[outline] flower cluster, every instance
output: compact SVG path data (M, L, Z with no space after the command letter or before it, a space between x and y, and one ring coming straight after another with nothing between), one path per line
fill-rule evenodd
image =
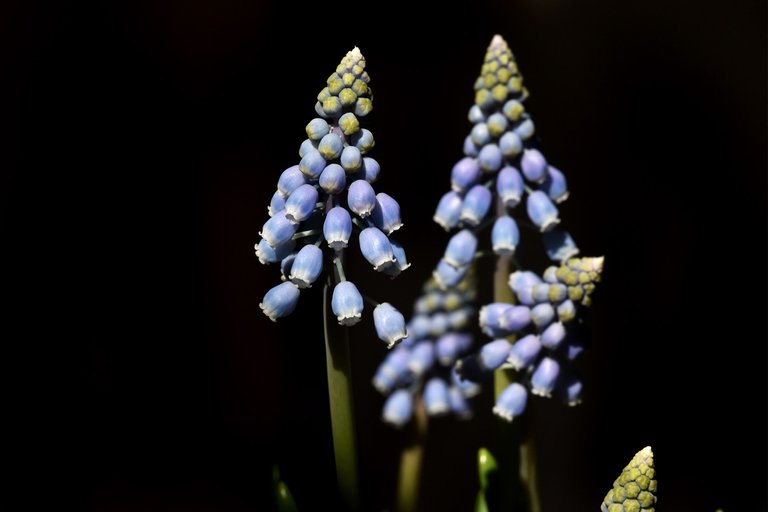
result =
M601 512L653 512L656 501L657 481L655 477L655 470L652 450L649 445L636 454L631 461L624 469L622 473L615 481L612 489L608 492L601 505Z
M467 400L479 392L479 385L459 379L453 368L456 361L472 347L473 335L468 330L472 325L476 316L476 309L471 305L475 297L475 281L472 271L450 291L442 291L434 280L427 282L421 295L414 304L414 313L408 324L408 337L388 354L378 368L373 379L373 384L379 391L388 396L385 402L382 416L384 421L397 427L404 425L411 419L417 395L421 396L426 413L431 416L440 416L452 413L462 419L472 417L472 411Z
M363 296L352 282L347 280L342 265L343 253L356 230L360 253L376 270L393 278L409 266L403 247L389 236L402 226L399 203L385 192L376 193L372 185L377 180L380 170L379 163L368 155L374 146L374 135L361 125L361 120L372 111L372 95L363 55L356 47L344 57L318 96L315 110L319 116L306 125L307 138L299 147L300 162L282 172L268 209L270 218L259 233L262 238L256 245L256 254L262 264L279 263L283 282L267 292L260 306L264 313L272 320L289 315L295 309L301 290L311 286L320 276L324 267L326 255L320 247L325 242L328 248L327 255L336 267L337 282L333 290L331 304L333 312L341 325L353 325L360 321L363 309ZM391 305L383 302L374 309L374 321L379 337L391 347L406 336L404 317Z
M504 366L521 372L528 380L531 394L549 398L555 393L568 405L577 405L581 402L582 382L568 365L584 350L577 329L569 329L569 325L577 321L578 306L588 304L596 283L600 280L603 262L602 258L573 258L558 267L549 266L541 277L530 271L515 271L508 278L518 304L493 303L483 306L480 311L479 322L483 333L495 339L483 346L479 352L457 362L457 373L471 381L482 381L487 373ZM516 382L500 393L493 412L509 421L523 413L527 402L527 390L521 383ZM514 343L507 340L512 336L518 337Z
M558 265L547 268L542 277L532 272L519 270L510 275L509 282L518 304L490 303L480 310L480 327L492 340L477 352L457 362L456 369L463 380L480 381L497 368L512 368L521 372L519 380L500 393L493 411L508 422L525 410L529 388L533 394L547 397L558 391L570 405L580 401L581 382L563 363L572 360L582 349L570 325L576 323L579 305L588 305L603 264L603 258L573 258L580 252L570 234L558 228L560 221L557 205L567 199L569 194L565 175L549 163L536 145L533 122L523 104L528 95L514 58L505 41L497 34L488 48L480 76L475 84L475 100L468 117L473 126L464 143L464 157L454 165L451 174L451 190L441 197L433 219L446 230L459 230L450 238L443 257L432 274L439 287L448 289L463 278L478 252L478 234L492 224L490 242L494 254L517 264L514 257L521 238L520 227L531 227L540 235L548 257ZM516 207L524 203L527 221L515 216ZM516 341L512 337L525 334Z

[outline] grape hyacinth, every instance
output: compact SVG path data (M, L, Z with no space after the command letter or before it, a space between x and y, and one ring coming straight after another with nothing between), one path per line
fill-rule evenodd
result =
M528 94L514 57L504 39L496 35L487 50L480 76L475 83L475 101L468 114L472 127L464 142L464 156L452 167L449 191L442 196L434 214L434 221L453 234L433 274L436 285L445 291L461 280L474 260L484 252L486 228L490 227L490 249L501 260L510 262L517 269L509 275L508 283L515 303L496 302L483 306L479 312L480 329L492 339L477 352L457 360L454 370L464 382L480 383L498 369L517 370L516 381L499 390L494 413L508 422L523 413L530 394L546 397L558 396L572 406L581 401L581 382L570 364L584 347L579 339L579 308L591 305L591 298L603 268L603 258L576 258L579 250L572 236L562 228L558 206L570 196L565 175L547 161L536 140L534 123L524 104ZM520 233L525 228L542 239L544 252L555 264L540 274L521 269L515 257L518 247L528 233Z
M653 512L656 501L657 483L652 450L649 445L636 454L615 481L612 489L608 492L601 505L601 512Z
M451 413L461 419L471 418L473 412L467 400L479 392L479 387L471 383L459 381L453 370L453 366L460 356L467 353L473 342L473 336L469 330L475 319L475 309L471 304L475 294L475 283L473 273L469 272L464 278L450 289L442 290L434 279L430 279L423 288L423 294L415 301L413 315L407 325L408 336L403 342L388 353L378 368L373 379L373 384L376 389L387 396L383 409L382 417L385 422L399 428L411 421L416 394L421 394L427 416L443 416Z
M256 244L256 254L262 264L279 263L282 282L267 292L259 307L273 321L288 315L295 309L301 290L310 287L320 278L323 269L330 261L334 265L336 278L332 296L332 311L341 325L354 325L360 321L364 309L363 296L354 284L347 279L343 269L344 249L353 243L353 233L357 230L359 250L376 271L393 278L409 266L402 246L389 236L402 226L399 203L385 192L376 193L372 185L379 178L380 166L370 155L375 143L372 133L361 125L361 120L370 113L373 105L365 59L355 47L342 60L317 97L315 108L317 116L305 126L307 138L299 147L299 163L288 168L281 174L268 208L269 218L260 231L261 240ZM377 334L391 348L406 336L403 317L392 305L386 303L375 307L374 317Z

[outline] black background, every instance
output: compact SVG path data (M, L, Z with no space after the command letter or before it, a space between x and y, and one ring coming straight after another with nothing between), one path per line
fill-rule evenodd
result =
M345 52L357 44L366 56L376 99L370 122L383 175L378 187L400 200L405 224L400 236L414 267L392 284L357 261L349 270L358 284L406 311L448 238L430 219L469 127L466 114L485 48L495 32L509 40L532 95L528 103L546 156L567 174L573 195L561 210L564 221L586 254L606 254L607 270L596 305L588 315L594 342L580 363L587 385L585 404L572 410L547 401L534 400L544 510L594 510L631 454L650 443L657 456L660 510L766 510L766 498L766 58L765 2L639 1L470 2L423 14L407 4L319 3L309 6L230 0L217 2L161 1L5 5L2 17L3 120L2 211L6 305L6 423L18 427L8 439L12 479L5 499L22 498L24 505L9 510L35 510L50 501L67 510L267 510L272 464L279 463L302 511L334 506L334 481L324 367L319 286L303 295L295 315L274 325L257 309L264 292L278 281L274 267L260 267L252 251L279 173L294 162L318 91ZM404 438L378 421L382 399L368 383L384 349L367 321L352 330L363 494L367 510L391 510L398 451ZM488 397L473 423L432 422L422 492L422 510L470 510L476 488L474 459L477 446L494 444Z

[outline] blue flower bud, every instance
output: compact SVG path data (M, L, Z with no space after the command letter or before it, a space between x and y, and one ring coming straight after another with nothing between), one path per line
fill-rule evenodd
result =
M499 336L506 334L506 329L503 320L504 314L513 307L510 303L490 303L481 307L479 314L479 324L483 332L490 336Z
M299 164L300 171L308 178L312 180L319 178L320 175L326 166L326 161L317 150L312 150L305 153Z
M311 286L319 276L323 268L323 251L314 245L308 244L301 248L296 257L293 263L291 273L289 277L290 281L300 288L307 288Z
M475 312L474 308L470 307L466 307L453 311L448 314L449 326L453 329L458 330L468 328L471 320L473 319Z
M491 236L492 245L494 253L501 255L513 255L520 238L519 230L516 223L512 217L504 215L497 218L493 226Z
M536 149L526 149L523 153L521 161L521 170L526 179L535 183L543 183L546 179L548 175L548 166L546 160L540 151Z
M518 205L524 192L524 185L522 177L517 169L511 166L505 166L499 173L497 178L496 185L497 193L507 207L512 208Z
M435 312L437 310L442 308L444 299L444 295L441 291L432 290L421 296L417 300L414 305L414 311L418 314L427 314Z
M530 219L540 230L542 233L550 230L557 225L561 221L558 217L558 210L545 193L537 190L528 195L527 204L527 212Z
M459 388L455 386L450 386L448 393L448 397L451 411L461 419L467 419L471 418L473 414L470 405Z
M388 397L384 405L382 420L386 423L390 424L398 428L400 428L409 422L413 413L413 400L410 392L404 389L397 390Z
M309 139L305 139L301 144L299 150L299 157L302 158L308 153L317 150L317 142L313 141Z
M335 133L327 133L320 141L318 147L318 151L323 158L329 161L338 158L341 154L344 147L342 139Z
M541 352L542 346L538 336L534 335L528 335L515 342L506 361L515 369L519 371L524 369L533 364Z
M375 328L379 338L387 344L387 348L391 348L400 341L407 337L404 317L398 310L388 303L380 303L374 310L373 315Z
M558 386L558 393L563 401L565 403L569 406L575 406L580 404L582 400L583 383L579 378L574 375L568 375Z
M513 122L518 121L525 110L524 106L517 100L513 99L506 102L503 107L503 112L508 119Z
M556 271L557 273L557 267L553 266L549 266L551 267L547 267L542 275L543 280L547 283L554 284L559 282L557 278ZM555 232L557 231L552 231L546 234L548 235Z
M473 261L477 246L477 239L471 231L465 229L453 235L447 245L443 259L447 263L457 268L468 266Z
M531 311L527 306L521 305L516 305L504 311L502 315L501 322L503 329L504 330L511 333L520 331L526 327L531 323L532 315Z
M546 397L550 397L554 389L560 374L560 364L555 360L545 356L539 363L533 373L531 379L531 391L534 395Z
M568 198L569 194L566 178L562 172L556 168L550 165L548 168L548 174L546 179L540 188L557 204L564 202Z
M457 286L462 279L466 276L469 268L468 266L458 268L450 264L442 258L433 272L433 277L440 288L444 290Z
M529 117L523 120L514 128L514 132L523 140L527 140L533 136L535 132L535 127L533 122Z
M504 156L508 158L512 158L520 154L523 149L523 143L518 134L512 131L509 131L502 135L499 141L499 148Z
M472 142L477 146L481 147L487 144L491 141L491 135L487 125L481 122L474 125L472 129L470 134Z
M540 283L542 284L537 284L532 287L532 293L533 299L537 302L544 302L548 301L550 286L548 283Z
M287 198L296 188L306 183L306 179L304 175L301 171L298 165L290 167L282 172L278 180L277 188L283 198Z
M561 322L570 322L575 318L576 314L576 306L570 299L563 301L563 302L557 306L557 311L558 317Z
M307 125L305 129L308 136L310 140L317 141L321 140L323 137L329 133L330 128L328 124L324 119L320 118L313 118Z
M266 221L259 233L271 247L275 248L288 242L296 232L298 226L288 220L285 215L275 215Z
M500 137L506 130L508 125L507 120L503 114L496 112L498 113L491 114L488 118L487 125L491 135L494 137Z
M457 371L457 367L455 365L451 371L451 379L452 385L459 389L464 397L469 398L476 396L480 393L481 387L478 383L462 378Z
M335 286L332 295L331 307L333 312L337 317L337 319L341 325L348 326L354 325L360 321L363 308L363 298L355 285L349 281L342 281Z
M553 228L550 232L543 233L542 238L548 257L552 260L558 262L564 262L579 254L579 250L575 242L568 232Z
M347 194L347 202L351 211L364 218L371 214L376 205L376 195L372 187L369 182L362 180L355 180L349 187Z
M477 157L479 153L479 149L474 143L470 134L464 139L463 149L463 153L468 157Z
M281 281L285 281L288 280L296 254L297 253L293 252L284 257L280 262ZM269 248L268 244L265 245Z
M450 411L450 406L448 396L448 388L444 380L437 377L433 377L427 381L424 390L424 403L427 414L433 416L445 414Z
M551 304L547 302L538 304L531 309L531 318L533 322L537 327L542 328L550 324L555 319L555 311Z
M531 287L542 282L540 278L534 273L530 271L515 271L509 275L509 286L517 295L522 289Z
M364 154L371 150L375 146L375 141L372 133L368 130L364 128L352 136L352 141L354 145L359 149L362 154Z
M381 271L393 278L398 276L403 271L410 267L411 265L407 260L405 251L401 244L393 239L389 239L390 243L392 247L393 255L396 261L394 265L386 265Z
M273 248L262 238L256 246L256 250L255 252L261 264L275 263L280 261L290 254L295 246L295 240L290 240L283 244Z
M497 171L501 168L503 161L503 156L501 151L496 144L491 143L484 146L480 151L477 158L482 169L487 172L493 172Z
M276 214L284 211L285 207L285 200L279 190L273 194L268 207L268 213L271 218Z
M472 339L470 335L456 332L449 332L439 337L435 344L435 349L437 358L440 363L445 366L452 366L460 354L469 348Z
M451 181L452 189L457 192L463 192L478 182L482 174L480 167L476 159L468 157L464 157L453 166L451 174Z
M380 166L378 162L374 159L369 157L364 157L362 167L359 173L361 178L370 183L375 182L378 178L380 171Z
M482 122L485 120L485 116L482 111L477 105L473 105L470 109L468 113L468 118L470 122L474 124Z
M479 362L486 370L494 370L500 367L506 360L511 350L512 346L506 339L497 339L484 345L479 352Z
M373 384L376 389L383 393L389 393L394 387L403 383L407 380L409 372L408 367L408 361L410 357L410 351L401 345L388 352L384 360L378 367L373 379Z
M461 197L458 193L452 191L443 195L440 200L434 215L432 219L447 231L457 226L458 224L462 208L463 201Z
M345 171L349 173L353 173L361 169L362 165L362 156L360 150L354 146L348 146L343 149L340 158L340 162Z
M527 392L524 386L516 382L511 384L500 393L493 408L494 414L509 422L523 413L527 404Z
M313 185L305 184L294 190L288 198L285 204L285 217L291 222L296 224L309 218L314 211L318 200L318 194L317 190Z
M385 193L381 192L376 195L375 207L371 215L371 219L376 226L388 235L402 227L400 212L400 207L397 201Z
M541 343L544 347L551 349L556 349L565 338L566 333L565 328L561 322L554 322L549 325L542 333L540 337Z
M465 195L462 205L460 220L470 226L477 226L485 217L490 209L492 198L491 192L484 185L475 185Z
M370 227L361 231L358 237L359 241L360 250L365 259L374 266L374 270L381 271L390 270L387 268L396 263L391 243L385 234L375 227Z
M431 337L435 338L440 336L448 330L449 326L449 321L448 317L445 313L440 312L433 314L430 318L430 329L429 333Z
M569 335L563 344L564 346L564 353L566 357L569 361L575 361L578 357L585 349L583 342L578 336Z
M418 378L431 369L434 364L435 356L433 343L429 341L422 341L415 344L411 350L408 366L412 373Z
M346 174L344 169L339 164L329 164L322 172L319 178L319 184L322 190L328 194L334 195L343 191L346 185Z
M347 247L352 231L352 223L351 218L347 210L340 206L336 206L327 212L325 218L323 226L323 234L330 247L335 250L339 250Z
M283 282L269 290L265 295L262 303L258 304L262 310L273 322L278 318L286 316L294 311L300 295L299 290L293 283L287 282Z
M431 325L430 318L426 315L419 314L412 317L407 327L407 331L410 337L412 337L416 340L420 340L429 336Z

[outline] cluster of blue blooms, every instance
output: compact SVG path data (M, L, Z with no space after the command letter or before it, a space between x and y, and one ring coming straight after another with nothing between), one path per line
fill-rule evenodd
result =
M376 193L372 185L379 178L380 166L376 160L368 156L374 145L374 137L359 121L372 111L372 93L362 54L356 47L344 57L318 96L315 110L320 117L311 120L306 127L307 138L299 148L300 162L282 172L268 209L270 218L259 233L262 238L256 245L256 254L262 264L279 263L282 282L267 292L260 306L264 313L272 320L289 315L295 309L301 290L310 286L318 280L327 261L335 266L336 283L333 289L331 307L341 325L353 325L360 321L364 307L363 297L356 286L346 278L342 263L342 256L355 231L361 255L379 272L394 277L409 266L403 247L389 236L402 226L399 203L385 192ZM391 347L406 336L405 322L402 314L387 302L376 306L373 315L378 336ZM329 251L320 249L324 241Z
M412 417L415 401L420 397L423 401L426 413L431 416L440 416L452 413L462 419L471 418L472 411L467 400L479 392L479 385L460 380L454 370L454 365L460 356L467 354L474 340L470 330L476 318L476 310L472 303L475 299L476 287L472 271L450 291L443 291L433 279L424 286L423 294L414 303L414 313L407 326L408 337L388 353L378 368L373 379L373 386L388 397L385 402L382 416L384 421L398 427L407 423Z
M486 54L480 77L475 84L475 102L467 116L474 126L464 143L464 157L455 164L451 173L451 190L441 197L433 219L446 230L459 230L449 240L444 254L433 274L436 283L447 291L464 277L477 255L478 233L491 224L491 247L496 256L513 261L520 238L519 222L524 227L530 225L540 234L548 257L557 264L546 269L542 276L520 269L509 276L509 284L518 303L493 303L480 308L479 321L482 332L493 339L477 352L457 361L455 368L461 379L479 383L499 367L518 370L518 379L499 394L493 411L500 417L510 421L524 411L529 393L548 397L558 393L572 406L580 402L581 383L568 364L582 349L573 328L580 305L587 305L603 267L603 258L574 258L579 251L571 235L558 228L560 221L557 205L569 198L565 175L549 163L535 146L533 122L523 104L528 95L511 51L501 36L495 36ZM516 207L524 202L528 222L513 217Z

